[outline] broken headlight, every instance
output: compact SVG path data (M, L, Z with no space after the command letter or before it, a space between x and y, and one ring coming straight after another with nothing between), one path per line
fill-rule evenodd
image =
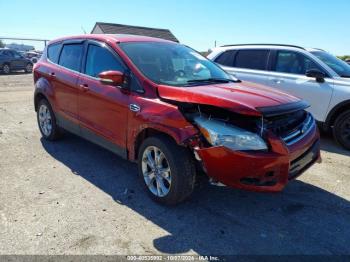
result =
M213 119L209 119L204 117L199 116L199 117L194 118L195 123L197 124L200 130L203 135L212 146L223 146L232 150L267 150L268 148L264 140L257 134L226 123L222 121Z

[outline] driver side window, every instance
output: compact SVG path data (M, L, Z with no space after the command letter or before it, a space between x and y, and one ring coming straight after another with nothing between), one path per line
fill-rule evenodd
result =
M305 75L307 71L311 70L312 69L316 69L323 72L323 71L317 64L307 57L297 52L291 51L278 51L277 53L276 60L275 71L278 72L294 74Z
M93 77L98 77L99 74L105 71L113 70L114 71L119 71L123 72L124 70L122 65L121 64L113 54L107 49L93 44L89 44L88 49L87 56L86 60L85 73L86 74Z

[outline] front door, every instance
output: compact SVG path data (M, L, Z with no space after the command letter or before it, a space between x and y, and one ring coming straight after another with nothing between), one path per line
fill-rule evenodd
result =
M129 96L127 92L115 86L100 83L98 76L101 72L112 70L124 72L126 68L122 63L118 55L106 45L95 41L86 42L86 57L83 66L83 73L79 79L79 83L80 90L78 98L78 111L82 135L87 138L107 148L116 153L124 155L126 146L127 120L129 100Z
M324 83L317 82L315 78L310 78L305 75L308 70L313 69L317 69L321 71L324 71L319 65L310 58L298 52L287 50L280 50L276 52L276 56L273 67L275 72L271 72L269 79L270 85L282 91L289 93L306 101L310 104L308 111L310 111L318 121L324 121L325 119L329 104L331 99L333 87L333 80L330 78L326 78Z

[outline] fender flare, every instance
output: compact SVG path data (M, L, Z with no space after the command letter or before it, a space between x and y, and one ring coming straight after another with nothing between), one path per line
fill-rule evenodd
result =
M333 125L336 118L338 114L339 113L347 109L350 109L350 100L345 100L333 107L331 111L328 114L326 120L323 125L323 127L326 131L327 130Z
M39 101L38 98L42 96L46 98L49 102L52 107L54 107L53 99L54 95L53 89L51 85L48 80L44 78L41 78L37 80L35 84L34 101L34 106L35 110L37 109L37 105Z
M165 126L158 123L150 123L152 124L143 125L137 130L135 130L131 133L130 138L128 141L132 141L128 144L128 147L129 159L133 161L137 159L137 151L141 141L139 141L140 136L146 131L148 131L156 133L161 133L167 135L171 138L179 145L183 144L187 139L197 134L197 131L194 132L194 128L192 132L186 132L185 136L183 132L178 132L174 131L177 129L171 127Z

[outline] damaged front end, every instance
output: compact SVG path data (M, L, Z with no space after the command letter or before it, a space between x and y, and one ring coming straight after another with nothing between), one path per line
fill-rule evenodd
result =
M257 191L268 191L272 192L282 190L289 180L299 175L319 158L318 132L311 115L302 109L285 111L281 114L276 113L266 116L249 116L235 113L229 110L208 105L188 104L178 104L179 109L188 121L192 123L199 131L199 136L190 143L196 158L212 181L233 187ZM299 158L303 158L304 154L306 159L304 165L291 175L290 166ZM298 135L302 131L302 136Z

